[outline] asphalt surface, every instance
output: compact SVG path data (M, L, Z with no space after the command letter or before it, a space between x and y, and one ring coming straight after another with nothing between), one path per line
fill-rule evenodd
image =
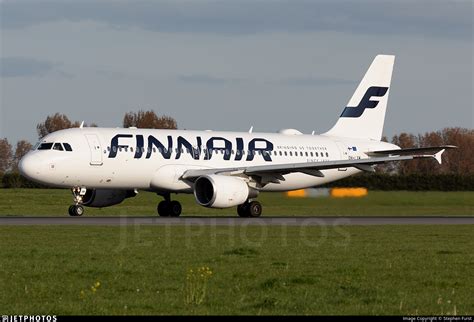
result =
M321 226L344 225L459 225L474 224L474 217L382 217L270 217L250 218L228 217L181 217L177 218L163 217L51 217L15 217L0 217L0 226L5 225L80 225L103 226L138 225L190 225L213 226L268 226L272 225L277 226Z

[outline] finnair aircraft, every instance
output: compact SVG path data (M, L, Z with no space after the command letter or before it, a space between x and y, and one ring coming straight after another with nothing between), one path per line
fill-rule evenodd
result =
M75 128L58 131L47 135L21 160L19 167L23 176L40 183L56 187L71 188L74 202L69 208L70 216L81 216L84 212L83 206L96 207L106 207L121 203L124 199L133 197L141 190L152 191L165 198L156 206L159 216L180 216L182 208L179 202L171 200L171 193L193 193L197 203L205 207L218 208L237 207L237 214L242 217L259 217L262 212L262 205L255 200L261 191L285 191L317 186L364 171L373 172L375 165L387 162L411 160L417 158L434 158L441 164L441 154L451 146L402 149L395 145L381 141L394 61L394 55L377 55L334 126L327 132L320 135L306 135L294 129L286 129L276 133L231 132L145 129L129 128Z

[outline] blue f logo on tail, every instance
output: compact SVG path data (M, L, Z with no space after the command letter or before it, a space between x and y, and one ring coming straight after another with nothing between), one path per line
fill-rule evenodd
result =
M363 113L366 108L374 109L378 105L379 101L372 101L371 98L374 97L383 97L386 93L389 87L379 87L373 86L368 88L365 94L359 103L358 106L352 107L347 106L343 111L340 117L360 117Z

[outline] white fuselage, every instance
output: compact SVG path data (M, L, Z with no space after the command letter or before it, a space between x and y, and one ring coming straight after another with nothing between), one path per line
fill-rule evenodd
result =
M102 189L135 189L189 193L193 193L193 183L180 178L188 170L242 167L276 164L298 163L367 158L365 152L397 148L391 144L378 141L336 137L320 135L203 131L138 129L130 128L73 128L52 133L43 138L40 143L61 143L62 150L49 149L45 150L36 149L28 153L22 160L22 173L33 180L56 187L82 187ZM322 170L324 178L297 172L284 175L285 180L278 183L270 183L262 187L261 191L284 191L310 187L341 179L360 171L352 167L338 169ZM66 151L64 143L68 143L73 151Z

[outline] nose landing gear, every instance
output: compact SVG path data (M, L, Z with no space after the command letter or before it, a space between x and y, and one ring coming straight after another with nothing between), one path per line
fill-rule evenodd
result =
M84 195L86 194L87 189L82 187L73 187L71 190L73 195L73 199L74 205L70 206L68 211L70 216L82 216L84 213L84 209L82 205Z
M79 205L71 205L68 211L70 216L82 216L84 212L84 210L83 206Z

